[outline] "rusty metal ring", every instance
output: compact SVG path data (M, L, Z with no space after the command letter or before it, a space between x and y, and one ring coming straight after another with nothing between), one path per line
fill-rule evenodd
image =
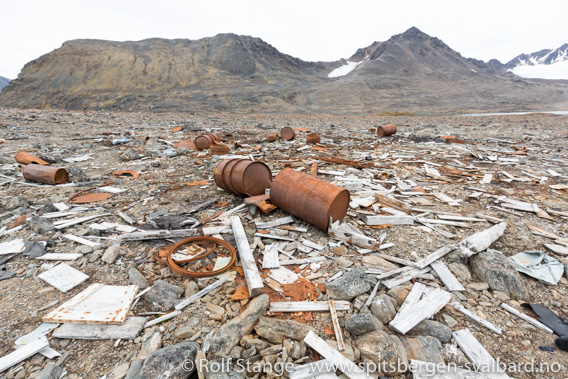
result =
M178 275L188 277L211 277L222 273L230 269L234 264L236 260L236 250L232 245L225 241L217 238L205 236L198 236L184 239L172 246L166 254L165 258L167 266L175 273ZM183 246L192 243L202 241L213 242L217 246L223 247L231 254L231 261L224 267L215 271L197 272L187 270L181 267L173 260L172 255L178 251ZM205 257L211 253L215 248L214 246L210 251L208 248L206 252L186 260L178 261L180 263L187 263L198 260Z

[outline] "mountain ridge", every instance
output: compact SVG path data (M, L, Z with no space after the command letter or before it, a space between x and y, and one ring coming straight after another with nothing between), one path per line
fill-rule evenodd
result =
M259 38L228 33L196 40L155 38L138 41L119 42L96 40L74 40L65 42L61 47L28 63L0 95L0 106L29 108L110 109L130 111L209 111L287 113L329 113L362 114L398 111L417 113L443 113L477 111L522 110L527 107L534 109L568 108L568 86L561 83L546 83L521 79L503 70L497 61L484 62L464 57L436 37L432 37L414 27L383 42L378 41L356 51L350 58L331 62L308 62L283 53ZM346 74L331 78L328 74L350 62L357 63Z

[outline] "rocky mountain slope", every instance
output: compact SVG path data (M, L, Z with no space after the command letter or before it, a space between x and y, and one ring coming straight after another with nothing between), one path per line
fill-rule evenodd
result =
M538 82L517 78L492 64L465 58L438 39L412 28L384 42L376 42L368 47L360 49L349 59L332 62L306 62L282 53L258 38L226 34L194 41L155 39L133 42L117 42L94 40L77 40L66 42L62 47L27 64L18 78L10 83L0 96L0 106L29 108L112 109L131 111L212 111L286 113L372 114L385 112L436 113L479 111L549 110L568 108L568 84Z
M0 76L0 91L5 87L7 86L10 81L10 80L4 77Z
M568 61L568 43L567 43L556 49L545 49L529 54L521 54L505 64L506 68L512 69L518 66L535 65L548 65L557 63L565 61Z

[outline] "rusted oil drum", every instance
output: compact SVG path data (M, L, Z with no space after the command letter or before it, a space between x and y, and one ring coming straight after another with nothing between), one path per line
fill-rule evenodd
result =
M290 168L285 168L275 177L270 190L270 198L271 202L287 212L327 232L329 226L330 216L333 221L343 220L348 208L350 200L349 191L325 181L296 171Z
M396 125L392 124L388 124L388 125L381 126L377 128L377 135L380 137L392 135L396 133L397 132L397 128Z
M233 159L224 160L218 163L214 171L214 179L216 184L221 188L231 193L246 196L257 196L265 193L266 189L271 186L272 178L270 169L265 163L246 159L237 158Z
M293 140L295 137L295 133L293 129L289 127L285 127L281 129L281 133L280 133L283 139L288 140Z
M230 150L229 146L224 144L219 143L215 143L210 146L210 150L212 155L221 155L228 154Z
M206 134L196 138L194 141L195 144L197 149L200 150L208 149L213 142L220 142L220 136L215 134Z
M278 140L279 138L278 134L276 133L274 134L272 134L266 137L266 140L269 142L273 142Z
M54 185L66 183L68 179L68 174L66 170L61 168L54 167L35 164L29 164L22 167L21 171L23 175L26 180L34 182Z
M23 152L18 152L15 157L15 159L17 162L25 165L30 164L49 165L49 163L45 161L40 158L29 153L25 152L21 151Z
M321 135L316 133L312 133L307 135L306 136L306 143L311 144L313 144L320 143L321 139Z

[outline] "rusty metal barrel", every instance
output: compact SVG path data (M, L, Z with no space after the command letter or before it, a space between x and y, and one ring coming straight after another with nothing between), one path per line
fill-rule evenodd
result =
M221 155L228 154L230 150L229 146L224 144L218 143L213 143L215 144L211 144L210 149L212 155Z
M263 162L237 158L224 160L218 163L214 170L214 178L216 185L230 193L246 196L255 196L264 194L267 188L270 188L272 181L272 176L270 168Z
M392 124L388 124L388 125L381 126L377 128L377 135L380 137L393 135L393 134L397 133L397 129L396 125Z
M311 144L315 144L320 143L321 139L321 135L317 133L312 133L307 135L306 136L306 143Z
M278 134L276 133L274 134L268 135L266 138L267 142L273 142L278 140L279 138Z
M331 217L332 221L343 220L348 208L350 200L350 194L346 189L336 186L326 181L301 173L290 168L285 168L276 175L272 184L270 192L270 198L271 202L287 212L327 232Z
M288 140L293 140L295 137L295 132L292 128L288 127L285 127L281 129L281 133L280 133L283 139Z
M37 164L29 164L22 167L21 171L23 175L26 180L34 182L54 185L66 183L68 178L68 174L66 170L61 168L54 167L41 165Z
M200 150L208 149L214 142L220 142L220 136L216 134L204 134L206 135L198 136L194 141L197 149Z

